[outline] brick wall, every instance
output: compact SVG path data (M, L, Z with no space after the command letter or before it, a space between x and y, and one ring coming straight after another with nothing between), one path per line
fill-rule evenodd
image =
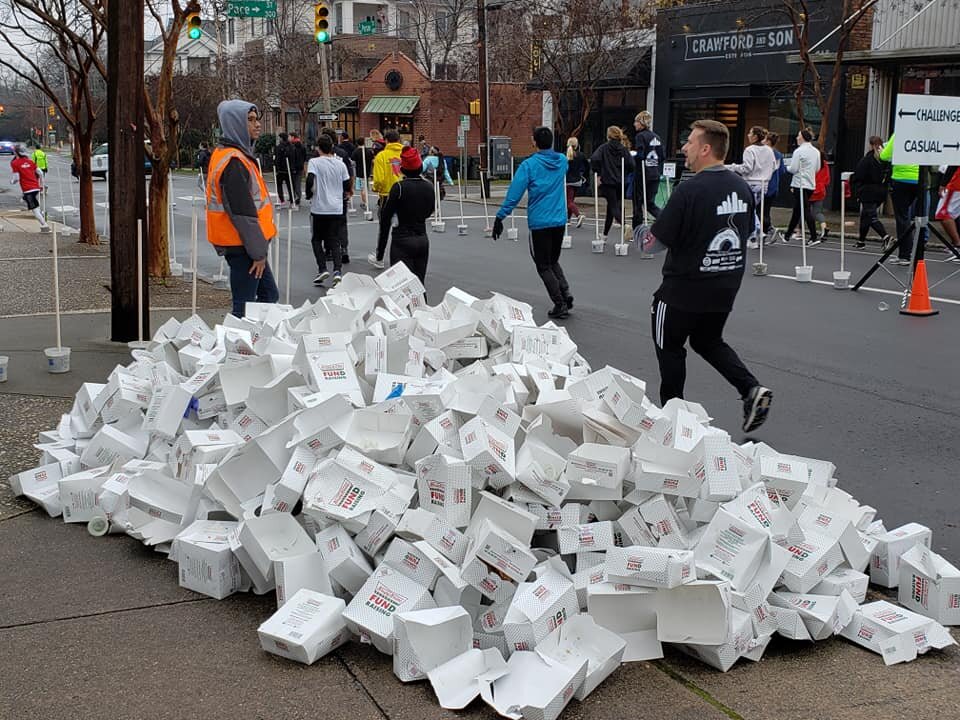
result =
M469 113L469 102L480 97L478 83L454 81L431 81L412 60L402 53L390 53L363 81L331 83L331 93L336 96L358 96L361 111L371 97L380 95L421 96L413 115L413 132L415 140L421 135L448 154L457 154L457 131L460 115ZM512 136L515 155L526 155L531 145L530 137L533 128L540 124L542 109L540 92L527 90L524 85L511 83L490 83L491 109L491 134ZM477 116L472 118L466 142L469 155L476 155L482 134ZM378 115L360 112L359 117L359 134L366 135L374 128L381 130ZM403 85L395 93L387 88L384 82L387 72L398 70L403 76Z

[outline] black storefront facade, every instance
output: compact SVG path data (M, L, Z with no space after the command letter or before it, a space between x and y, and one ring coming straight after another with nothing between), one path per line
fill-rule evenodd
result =
M795 94L801 67L787 62L788 56L798 54L798 39L789 18L777 3L761 0L735 0L722 4L690 5L658 12L655 69L654 127L666 142L668 157L676 157L685 141L690 123L699 118L711 118L723 122L731 131L731 147L726 162L740 162L747 132L751 126L759 125L781 135L778 149L787 154L794 150L799 124ZM815 43L839 25L839 3L831 0L810 0L809 36ZM816 131L821 118L811 93L807 91L803 109L804 122ZM843 99L839 96L835 103L831 127L838 128ZM826 147L836 148L836 132L832 131ZM820 49L835 50L829 39Z

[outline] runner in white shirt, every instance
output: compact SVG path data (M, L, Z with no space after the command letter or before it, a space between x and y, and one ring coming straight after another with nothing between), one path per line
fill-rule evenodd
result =
M327 135L321 135L316 144L321 155L308 161L306 195L311 205L312 236L311 241L319 272L314 280L314 286L321 286L328 276L326 256L331 256L333 264L333 287L340 283L342 255L340 241L346 220L343 213L345 194L352 192L350 185L350 175L343 161L333 153L333 142Z

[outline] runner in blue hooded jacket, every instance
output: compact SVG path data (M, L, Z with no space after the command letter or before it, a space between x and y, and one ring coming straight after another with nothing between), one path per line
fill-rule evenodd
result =
M567 216L565 181L568 165L566 156L553 150L553 133L549 128L539 127L534 130L533 139L538 151L519 165L504 201L497 213L493 229L494 241L503 233L503 221L515 208L525 193L529 196L527 206L530 252L538 272L554 305L548 313L549 318L565 318L574 305L568 284L559 263Z

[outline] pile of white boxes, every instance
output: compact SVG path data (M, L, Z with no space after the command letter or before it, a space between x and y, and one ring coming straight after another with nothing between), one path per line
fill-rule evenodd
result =
M647 399L643 381L608 366L593 372L563 327L534 324L530 306L500 295L482 300L454 288L436 307L428 307L419 281L401 264L374 279L350 274L324 298L300 307L250 304L247 318L209 327L199 318L167 322L128 366L114 368L104 384L85 383L57 429L41 434L42 466L10 478L13 489L70 523L85 523L93 534L125 533L170 555L182 586L218 599L239 591L276 592L278 611L258 628L264 650L308 664L353 639L392 656L400 681L430 680L443 708L462 708L479 696L502 714L553 720L573 697L581 701L623 662L659 658L665 641L725 672L739 659L759 660L774 633L798 640L822 640L838 634L897 663L954 642L942 624L960 623L960 571L930 550L931 531L915 523L887 532L871 509L836 487L835 466L826 461L783 454L760 442L735 443L696 402L672 401L660 409ZM863 604L869 582L900 589L902 608L883 601Z

